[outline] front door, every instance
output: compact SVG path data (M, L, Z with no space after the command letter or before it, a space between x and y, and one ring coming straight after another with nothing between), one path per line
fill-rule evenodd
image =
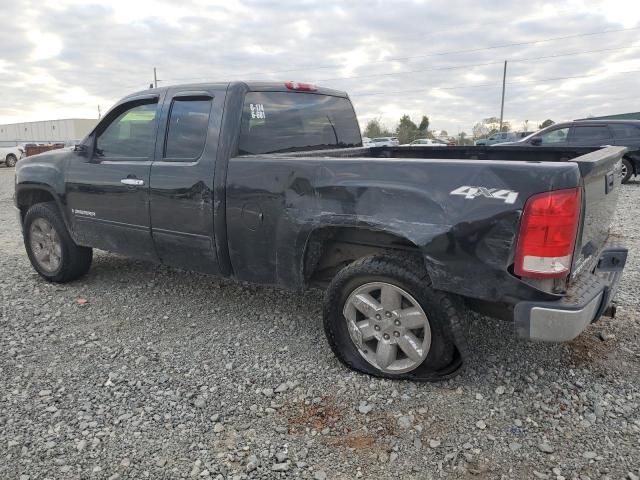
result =
M81 244L142 259L157 260L151 236L149 214L149 179L157 132L158 96L153 95L127 101L115 107L98 126L92 135L89 151L70 160L66 173L67 206L76 241Z

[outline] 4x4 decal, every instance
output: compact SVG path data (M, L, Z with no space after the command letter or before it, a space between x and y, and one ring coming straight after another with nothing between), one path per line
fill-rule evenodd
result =
M469 186L461 186L450 192L450 195L455 195L464 196L465 199L474 199L481 196L486 198L502 200L507 204L514 204L519 194L520 193L511 190L492 188Z

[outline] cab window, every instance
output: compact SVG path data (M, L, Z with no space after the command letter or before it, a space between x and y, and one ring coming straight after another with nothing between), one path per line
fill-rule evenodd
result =
M147 159L151 157L155 141L157 105L157 99L143 103L136 102L119 113L98 135L96 142L96 155L100 157L117 158L132 158Z

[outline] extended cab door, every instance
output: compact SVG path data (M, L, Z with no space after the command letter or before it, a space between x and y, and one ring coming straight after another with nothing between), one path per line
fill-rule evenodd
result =
M138 258L157 260L150 232L148 200L149 177L157 130L158 94L126 100L112 109L96 128L90 137L86 152L80 152L69 161L65 174L67 206L76 240L81 244Z
M151 168L150 185L150 210L152 235L158 255L163 263L181 268L213 274L220 274L215 245L214 225L213 184L221 117L223 109L224 91L205 90L197 91L181 88L169 89L163 108L160 132L158 138L156 158Z

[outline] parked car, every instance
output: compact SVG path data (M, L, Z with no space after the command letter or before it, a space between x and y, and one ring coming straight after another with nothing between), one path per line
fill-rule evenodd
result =
M389 147L394 146L398 146L399 145L399 141L397 137L379 137L372 140L373 146L379 147L383 146L387 146Z
M0 147L0 162L4 162L7 167L14 167L19 159L23 158L25 155L25 150L20 146L15 146L13 147Z
M483 146L490 145L503 142L508 142L516 140L516 135L512 132L498 132L486 138L483 138L476 140L475 145L479 146Z
M375 145L369 137L364 137L363 135L362 140L362 145L365 147L370 147Z
M311 287L325 288L323 314L326 337L336 356L348 367L378 376L396 379L437 380L453 375L467 351L459 319L471 308L511 320L519 337L547 341L571 340L608 310L628 253L608 231L620 188L619 165L626 148L558 150L511 147L390 147L383 149L362 147L360 129L347 93L300 84L234 82L175 86L138 92L120 100L74 150L60 149L24 159L17 165L15 195L26 251L33 268L46 280L63 283L77 279L89 272L94 248L177 267L258 284L284 286L298 291Z
M429 138L425 138L421 139L417 139L403 146L409 145L412 146L420 145L425 146L446 146L449 144L446 142L441 140Z
M553 125L532 134L517 142L500 144L503 145L549 147L553 148L564 147L599 147L605 145L613 145L626 146L628 150L623 157L621 171L622 183L627 183L632 176L640 174L640 120L577 120Z

